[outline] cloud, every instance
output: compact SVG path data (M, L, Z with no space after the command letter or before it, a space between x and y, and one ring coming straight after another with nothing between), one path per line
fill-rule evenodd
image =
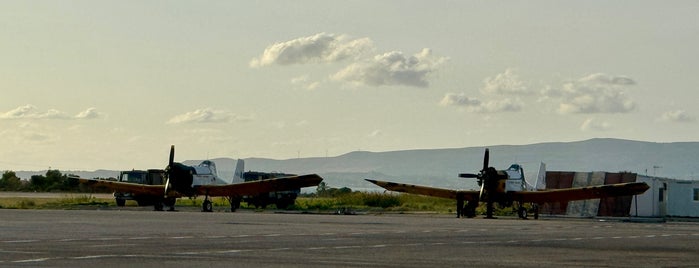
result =
M484 102L474 98L468 97L463 93L456 94L454 93L447 93L440 102L440 106L455 106L464 108L469 111L473 112L486 113L511 112L519 111L523 108L523 104L521 100L508 98L500 100L493 100Z
M670 111L666 112L661 116L661 120L663 121L674 122L681 122L685 123L690 122L695 122L696 118L686 113L685 111L681 110L673 110L675 111Z
M79 113L75 116L75 118L80 119L92 119L101 117L101 113L97 112L96 109L96 108L91 107L86 110Z
M383 132L381 130L377 129L378 130L375 130L368 134L367 137L371 138L375 138L378 137L383 136Z
M427 75L435 71L438 66L447 60L446 58L433 56L430 49L425 48L420 52L412 56L405 56L402 52L394 51L375 56L374 58L360 62L354 63L341 70L331 77L335 80L339 80L372 86L385 86L400 85L418 87L428 87Z
M303 89L308 90L313 90L317 89L320 85L320 82L316 81L311 81L308 75L301 75L303 76L296 77L291 79L291 84Z
M274 64L283 65L301 64L323 62L334 62L343 60L349 58L357 57L362 54L373 49L372 41L368 38L352 39L346 35L342 35L323 33L319 33L312 36L298 38L293 40L273 44L267 47L261 56L252 59L249 63L250 67L256 68Z
M49 120L56 119L64 120L77 119L91 119L100 117L101 114L96 111L96 108L89 108L86 110L81 112L74 116L71 116L64 112L54 109L50 109L45 112L40 112L36 106L31 105L27 104L29 105L20 106L14 109L1 114L0 115L0 119L45 119Z
M510 68L507 68L504 73L499 74L494 77L489 77L484 80L484 86L481 90L482 93L488 95L527 95L532 93L524 83L520 80L518 75L516 75L514 70Z
M605 121L600 122L597 120L593 118L587 118L583 123L580 128L581 130L586 131L606 131L611 129L612 128L611 124Z
M614 85L635 85L636 83L634 80L625 76L613 76L601 73L597 73L595 74L591 74L578 80L581 82L588 83L600 83Z
M566 83L559 89L548 87L542 91L543 99L553 99L559 102L558 111L563 114L578 113L582 114L603 113L628 113L636 109L636 103L630 99L625 92L626 86L635 84L635 82L629 78L621 76L613 76L602 74L593 74L571 82Z
M236 114L221 110L215 110L211 108L205 108L201 109L197 109L197 110L174 116L166 123L171 124L200 123L229 123L235 121L246 121L251 119L250 117L246 117L237 115Z
M463 92L458 94L452 93L447 93L440 102L441 107L442 106L479 106L481 105L481 101L477 99L466 96Z

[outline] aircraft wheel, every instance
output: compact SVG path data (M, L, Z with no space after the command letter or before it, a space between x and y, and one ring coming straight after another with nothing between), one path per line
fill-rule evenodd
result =
M526 208L522 207L520 207L518 211L518 216L522 219L527 219L527 212Z
M122 207L126 206L125 205L125 201L126 201L125 199L117 198L115 199L117 206Z
M208 200L204 200L204 201L202 205L202 211L205 212L213 212L213 209L212 202Z

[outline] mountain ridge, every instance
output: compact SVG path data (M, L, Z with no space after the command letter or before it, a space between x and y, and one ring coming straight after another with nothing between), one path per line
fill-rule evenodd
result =
M280 172L297 174L316 173L324 177L327 184L332 187L349 187L354 189L375 188L372 184L365 182L363 178L373 178L434 186L470 189L475 187L475 181L457 178L458 173L477 173L482 166L483 154L486 147L490 149L490 165L502 170L515 162L524 167L527 178L531 183L536 176L541 162L546 163L547 170L582 171L632 172L645 175L682 179L695 179L694 168L699 157L699 142L652 142L607 138L595 138L587 140L568 142L546 142L523 145L499 145L457 148L427 149L417 149L381 152L356 151L332 157L317 157L280 160L264 158L245 158L246 171ZM209 159L215 162L220 176L227 179L232 177L236 159L230 158ZM97 174L117 176L118 171L83 172L61 171L85 177L104 177ZM198 164L202 160L189 160L183 162L192 165ZM17 172L20 178L28 179L24 172Z

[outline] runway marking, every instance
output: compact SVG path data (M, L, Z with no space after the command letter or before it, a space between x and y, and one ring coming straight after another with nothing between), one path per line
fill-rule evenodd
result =
M14 263L22 263L39 262L44 262L51 259L52 258L39 258L35 259L31 259L21 260L11 261Z
M40 252L24 251L16 251L4 250L0 249L0 253L4 253L17 254L37 254Z
M41 240L12 240L8 241L3 241L3 243L31 243L38 242Z
M105 245L92 245L87 247L96 248L101 248L118 247L122 247L137 246L137 244L109 244Z

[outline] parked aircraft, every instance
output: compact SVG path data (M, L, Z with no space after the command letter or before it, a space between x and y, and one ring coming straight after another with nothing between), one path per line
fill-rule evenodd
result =
M523 205L531 202L534 212L534 217L538 219L538 208L540 204L551 202L559 202L641 194L650 188L646 183L642 182L623 183L563 189L545 190L530 190L526 185L523 169L519 165L514 164L506 170L497 170L493 167L489 167L489 151L486 147L483 164L483 169L477 174L463 173L458 176L462 178L477 178L480 191L472 190L463 190L447 189L366 179L368 181L388 190L395 191L453 199L457 199L457 216L475 217L475 211L480 201L486 203L486 218L493 218L494 203L497 203L505 207L513 206L516 202L518 206L518 216L523 219L527 217L527 211ZM465 207L463 201L467 202Z
M168 166L165 169L167 179L165 185L148 185L124 182L78 178L79 182L92 187L104 187L117 191L162 197L162 202L156 202L155 210L163 210L163 205L168 206L174 211L175 199L181 197L190 197L204 196L202 211L207 212L213 211L212 203L208 198L219 196L227 198L231 206L231 211L235 211L239 205L243 195L255 195L268 192L290 190L305 187L316 186L323 180L320 176L313 174L284 177L273 179L235 183L229 183L218 177L214 163L207 160L196 166L189 166L174 161L175 148L173 144L170 151ZM236 169L236 174L243 170L240 164Z

